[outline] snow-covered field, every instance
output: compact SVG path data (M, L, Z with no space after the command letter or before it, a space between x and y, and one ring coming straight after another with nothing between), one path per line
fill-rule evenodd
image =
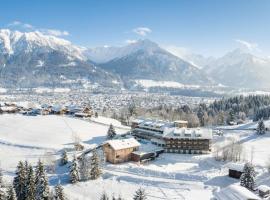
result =
M55 172L49 172L51 186L55 184L60 180L64 187L69 199L98 199L105 190L110 196L114 193L117 197L119 194L127 200L131 199L134 191L141 187L145 187L149 200L160 199L187 199L192 200L197 199L204 200L211 199L216 189L238 182L238 180L227 177L228 169L228 163L215 161L211 154L207 155L191 155L169 154L162 154L158 159L141 165L131 162L118 165L105 164L103 169L104 173L101 179L93 181L81 182L74 185L68 183L68 167L57 167ZM56 158L58 158L63 148L70 149L74 140L74 136L79 137L84 145L89 148L92 145L101 143L105 138L110 123L114 124L118 133L123 133L127 131L127 127L121 127L120 123L112 119L100 117L91 121L87 121L68 117L51 115L46 116L0 115L0 162L1 167L4 171L5 179L11 181L15 169L18 161L27 159L30 162L35 163L39 158L44 159L49 152ZM257 182L270 185L269 179L269 175L263 167L269 154L270 134L259 137L254 135L254 131L234 130L226 130L224 136L219 136L224 139L233 135L239 138L247 148L253 147L254 151L253 161L259 173ZM69 149L69 156L72 157L73 152Z
M176 88L199 88L199 86L197 85L185 85L178 82L170 81L161 81L149 80L142 79L138 80L135 80L136 84L141 86L145 88L157 87L161 87Z

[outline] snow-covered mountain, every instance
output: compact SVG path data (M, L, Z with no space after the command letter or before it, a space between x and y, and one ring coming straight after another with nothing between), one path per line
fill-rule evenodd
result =
M191 64L185 61L180 58L173 55L167 51L163 49L157 44L149 40L140 40L134 43L122 48L126 49L126 55L122 57L117 57L110 61L99 65L104 69L110 71L119 75L126 81L128 80L147 79L158 81L174 81L185 84L211 84L211 80L206 76L204 72Z
M129 44L125 46L105 46L101 47L89 48L85 51L84 50L84 55L90 59L91 60L97 63L105 63L112 60L117 58L121 58L127 55L138 51L139 50L154 48L156 48L157 44L154 43L147 39L143 40L139 40L133 43Z
M266 58L262 58L254 55L244 50L240 49L237 49L228 53L222 57L208 63L204 68L208 75L210 75L213 79L222 84L235 87L256 88L269 88L270 86L269 76L270 72L270 59Z
M138 40L137 42L121 47L101 47L90 49L77 46L66 40L38 32L25 32L13 31L6 29L0 29L0 87L36 87L40 86L55 87L63 86L76 87L97 83L101 85L117 87L122 86L123 81L129 87L134 85L137 80L170 81L190 85L208 85L220 83L224 85L235 87L256 88L270 88L270 82L268 76L270 73L270 59L258 57L241 49L237 49L218 59L210 58L206 58L200 55L191 53L180 56L174 55L150 40Z
M68 41L63 39L48 35L45 35L39 32L25 32L13 31L6 29L2 29L0 32L0 84L5 87L26 87L49 86L64 86L72 82L72 86L88 83L95 83L111 85L114 82L119 82L117 77L89 63L86 56L84 54L85 49L74 45Z

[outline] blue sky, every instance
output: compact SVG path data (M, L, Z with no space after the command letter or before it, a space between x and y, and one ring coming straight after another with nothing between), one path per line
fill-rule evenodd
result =
M270 1L266 0L124 0L43 0L2 0L0 8L0 28L48 30L53 29L55 34L70 40L76 44L89 47L105 45L123 45L126 41L130 41L142 38L147 38L166 46L171 46L184 47L193 51L207 55L221 55L227 51L240 46L244 46L265 55L270 55Z

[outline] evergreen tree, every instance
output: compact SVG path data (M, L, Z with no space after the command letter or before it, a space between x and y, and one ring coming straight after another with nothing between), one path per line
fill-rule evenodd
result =
M36 172L36 179L35 183L36 187L36 200L48 200L49 198L49 192L50 192L49 188L47 175L45 170L44 167L43 163L39 160L37 165Z
M4 189L5 187L4 183L3 178L2 170L0 168L0 200L5 200L6 198L6 194Z
M125 200L119 195L117 199L118 200Z
M0 169L0 188L5 187L4 180L3 181L3 176L2 169Z
M146 200L147 199L146 194L144 189L140 188L135 192L134 198L133 196L133 200Z
M16 176L14 177L13 186L15 190L17 198L20 200L21 200L25 199L25 195L26 177L26 171L24 163L21 161L20 161L17 166L16 172Z
M94 180L98 178L99 178L102 173L100 165L99 157L97 153L96 149L93 149L91 159L91 163L90 176L92 180Z
M240 185L245 187L251 190L253 190L255 186L255 171L253 165L249 163L246 163L244 167L243 172L240 178Z
M80 162L80 180L82 181L86 181L90 179L90 171L91 167L89 159L85 154L83 154Z
M4 188L1 187L0 190L0 200L6 200L6 196L7 198Z
M258 122L257 129L256 131L258 132L256 133L260 135L265 134L266 130L265 125L263 120L262 119Z
M64 150L61 156L60 165L62 165L62 166L67 164L68 162L68 158L66 150Z
M79 180L79 172L77 159L75 155L74 154L74 158L72 162L69 174L70 176L70 182L73 183L73 184L78 182Z
M13 185L10 185L8 188L7 194L7 198L5 199L10 200L17 200L16 194L14 189Z
M233 109L230 109L228 114L227 123L227 124L231 124L229 123L235 121L235 114Z
M55 200L55 195L53 190L50 190L49 195L49 196L48 200Z
M107 132L107 138L109 139L113 139L116 135L116 133L113 125L111 123Z
M29 164L27 173L26 186L26 200L35 200L36 191L35 178L33 167L30 165Z
M109 198L105 192L103 192L103 194L101 196L100 200L109 200Z
M66 200L66 197L65 196L63 187L59 184L55 186L55 200Z

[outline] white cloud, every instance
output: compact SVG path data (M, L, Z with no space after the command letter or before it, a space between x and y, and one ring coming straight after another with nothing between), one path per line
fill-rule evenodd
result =
M148 34L152 32L152 30L150 28L146 27L136 27L138 28L134 28L133 31L135 33L142 36L146 36Z
M30 24L21 22L22 21L14 21L7 25L7 26L11 28L20 30L25 31L37 31L47 35L58 36L58 37L63 36L68 36L69 34L69 32L64 30L64 31L59 30L55 29L36 28L36 27Z
M235 41L241 45L241 47L242 47L249 50L250 51L255 51L253 50L257 51L259 50L258 45L257 43L253 43L249 42L239 39L235 39Z
M128 40L124 41L128 44L133 44L137 42L137 40L126 39Z
M23 23L19 21L14 21L7 25L9 27L17 27L25 29L34 29L34 28L31 24L25 23Z
M67 31L63 31L55 29L39 29L41 30L37 30L45 34L55 36L68 36L69 34L69 32Z

